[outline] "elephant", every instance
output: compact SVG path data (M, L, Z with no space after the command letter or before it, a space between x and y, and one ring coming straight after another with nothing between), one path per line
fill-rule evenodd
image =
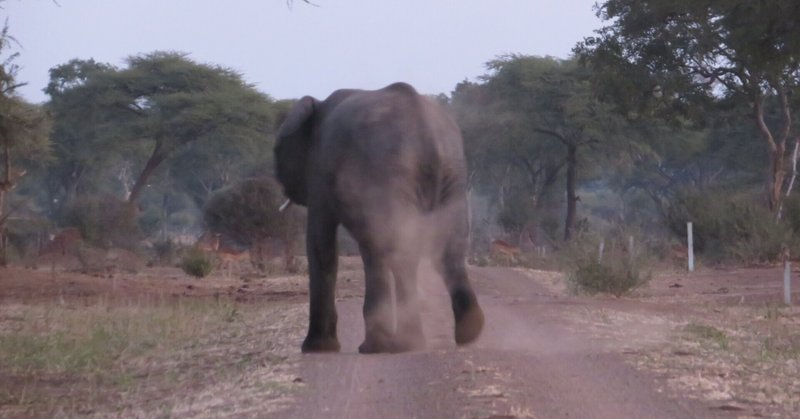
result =
M360 353L394 353L422 349L425 344L418 307L417 268L421 258L427 257L444 280L450 297L455 323L455 342L461 346L478 339L484 324L484 316L468 277L466 268L467 234L466 165L461 134L457 125L440 104L419 94L408 84L396 83L378 90L340 89L321 101L306 95L292 106L279 129L274 150L276 176L289 200L308 208L306 236L309 276L309 329L302 345L302 352L339 352L335 298L338 253L337 227L343 225L357 242L365 272L365 294L363 306L365 337L358 349ZM386 314L392 302L397 304L396 318Z

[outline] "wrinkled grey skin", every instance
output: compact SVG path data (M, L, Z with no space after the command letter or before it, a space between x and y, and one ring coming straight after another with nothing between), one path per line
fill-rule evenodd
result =
M461 134L455 123L438 104L421 96L409 84L397 83L376 91L338 90L322 101L306 96L293 106L280 129L275 150L277 176L287 196L294 202L308 207L307 250L310 275L310 314L308 334L302 345L303 352L338 351L337 316L334 299L337 265L336 230L341 223L358 242L364 264L366 289L364 303L365 339L359 348L360 353L397 352L419 349L425 345L417 301L417 268L421 255L430 256L434 266L444 279L450 294L455 321L455 338L458 345L474 341L482 330L484 318L468 279L465 264L467 226L465 184L466 172ZM394 279L397 310L396 324L390 313L390 283Z

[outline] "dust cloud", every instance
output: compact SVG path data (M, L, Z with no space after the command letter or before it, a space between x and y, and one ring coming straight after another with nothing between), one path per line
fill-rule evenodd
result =
M366 313L365 322L368 328L372 325L383 325L393 337L393 341L400 344L404 349L418 350L454 346L454 321L450 294L440 268L444 259L444 250L448 242L462 240L466 243L466 220L461 205L442 205L426 213L416 208L402 207L396 203L390 211L380 214L382 223L370 223L374 226L370 236L388 239L384 244L386 262L381 277L385 278L386 298L382 299L383 303Z

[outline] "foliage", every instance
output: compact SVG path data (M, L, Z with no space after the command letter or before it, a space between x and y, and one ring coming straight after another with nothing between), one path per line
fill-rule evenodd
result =
M656 115L675 120L685 118L702 122L712 106L722 98L739 103L741 113L752 115L755 126L769 152L767 158L770 170L767 186L769 209L777 213L784 196L786 169L789 156L786 144L793 125L791 95L800 88L800 26L797 21L800 11L800 3L788 0L775 0L756 2L745 0L659 1L608 0L599 7L598 14L611 24L597 31L596 36L584 39L575 49L582 61L591 67L601 89L601 96L613 103L627 116Z
M119 199L113 196L91 196L74 202L65 207L59 218L59 225L75 227L81 232L81 237L90 245L103 248L116 247L135 249L141 236L138 227L128 215L129 208Z
M188 145L206 143L218 148L204 149L201 153L225 155L218 150L237 150L231 156L250 154L245 146L266 139L274 129L270 98L258 92L242 80L240 75L229 69L193 62L182 53L156 52L130 57L125 68L118 69L91 61L74 60L51 71L51 82L46 91L52 96L51 107L59 123L59 132L64 138L60 143L69 149L66 155L73 157L66 168L87 166L83 151L70 149L71 146L81 148L93 143L102 145L97 151L119 155L128 166L139 166L130 176L131 184L120 194L131 203L137 202L151 178L162 164L180 153L186 154ZM203 176L220 177L217 162L231 166L230 159L198 162L187 166L202 173L186 173L202 182L209 182ZM71 139L86 134L90 139L75 144ZM223 148L226 143L235 144L240 147ZM220 182L228 180L223 175Z
M207 225L211 230L225 235L244 245L251 246L267 238L293 239L301 233L304 225L304 215L301 209L293 206L280 213L279 208L284 200L281 188L277 182L269 177L259 179L248 179L220 191L213 195L204 208L204 218Z
M590 172L589 167L601 157L601 153L593 153L591 158L583 156L578 151L608 139L617 128L615 118L607 112L605 106L594 99L589 79L574 60L560 60L550 57L511 55L492 60L487 65L491 73L483 77L484 84L460 83L453 94L453 104L464 132L467 154L478 185L485 185L498 195L496 199L500 202L500 222L508 231L519 232L534 221L534 214L539 214L539 220L544 209L558 204L561 194L554 193L554 185L563 177L567 194L564 219L564 237L568 238L577 221L576 211L578 199L576 191L579 183Z
M198 248L191 248L184 257L181 263L181 269L187 274L199 278L204 278L212 272L214 268L214 258L209 254Z
M108 132L113 131L113 127L103 119L103 111L95 104L89 90L82 87L88 82L106 76L117 70L108 64L98 63L93 60L82 60L74 59L66 63L50 69L50 82L44 91L52 98L45 106L53 116L53 128L51 139L56 160L49 168L44 183L49 193L46 201L61 203L55 207L59 209L73 203L79 194L115 193L120 189L120 185L112 180L116 180L122 171L129 171L134 158L142 158L140 150L125 141L120 141L120 135L113 136Z
M793 247L796 241L793 237L791 229L787 229L787 223L776 221L765 208L754 203L749 196L732 196L731 191L684 191L678 194L667 209L667 221L674 234L686 240L686 223L690 220L693 224L693 237L696 251L711 261L730 261L740 263L762 263L780 260L784 247Z
M13 39L9 33L9 27L7 21L0 32L0 266L5 266L7 261L6 242L6 223L12 211L7 207L8 194L15 189L19 181L27 172L26 166L47 163L49 150L48 135L50 127L49 120L39 107L26 103L17 96L16 89L25 84L17 82L16 77L19 67L14 62L19 53L12 53L5 57Z

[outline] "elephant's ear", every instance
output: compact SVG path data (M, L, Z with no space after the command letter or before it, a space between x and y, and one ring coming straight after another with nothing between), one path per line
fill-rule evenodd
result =
M310 96L305 96L295 103L289 111L279 131L279 137L286 137L294 134L302 129L313 115L314 113L317 100Z

